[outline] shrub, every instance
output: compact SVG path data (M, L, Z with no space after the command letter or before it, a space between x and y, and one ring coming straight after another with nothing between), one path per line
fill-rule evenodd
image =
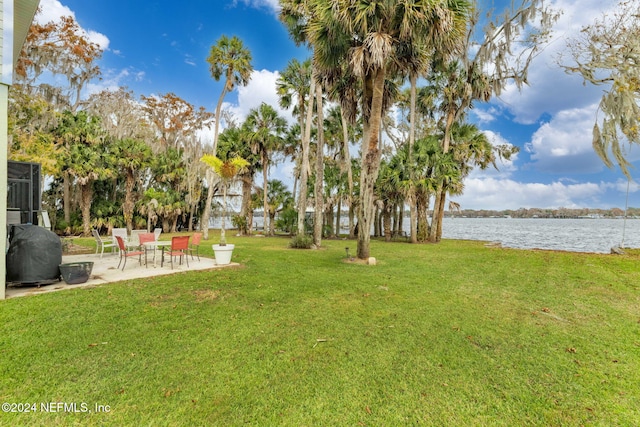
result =
M311 236L305 235L296 235L290 240L289 245L290 248L299 249L310 249L313 243L313 240Z
M280 212L279 216L275 223L276 227L284 232L292 234L297 224L297 219L298 215L296 210L292 208L287 208Z
M239 215L233 215L231 219L232 224L234 228L238 229L240 233L244 235L248 233L248 225L246 217Z

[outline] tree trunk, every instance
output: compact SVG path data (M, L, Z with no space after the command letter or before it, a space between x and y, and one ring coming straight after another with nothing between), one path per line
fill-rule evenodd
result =
M440 236L441 234L442 221L444 216L444 209L446 197L446 190L442 181L438 185L436 192L436 199L434 203L434 211L432 215L432 219L431 228L429 236L429 241L433 243L440 242L438 235L440 229ZM443 141L443 153L448 153L450 144L451 134L451 128L455 119L455 112L449 111L446 118L445 129Z
M341 233L341 223L340 225L341 217L341 212L342 199L338 197L337 210L335 224L335 233L336 237L340 237Z
M410 209L410 228L411 242L416 244L418 240L417 237L417 209L416 204L414 175L413 160L413 153L415 140L416 95L417 77L415 73L410 74L410 122L409 145L409 151L408 156L410 171L410 180L409 197L408 197Z
M217 146L219 129L219 125L221 113L221 110L224 98L227 92L227 88L230 82L229 83L228 78L224 86L218 101L216 108L215 118L214 131L214 135L213 148L212 155L216 156L217 150Z
M310 89L304 135L302 141L302 155L299 187L298 208L297 231L298 235L303 236L305 233L305 219L307 204L307 190L309 159L310 142L311 134L311 127L313 111L313 105L315 94L315 79L311 77L311 85Z
M253 213L253 209L249 209L247 217L248 227L248 234L251 235L253 234L253 220L254 218Z
M193 218L195 214L195 207L193 204L190 208L189 214L188 225L188 232L193 232Z
M226 227L227 205L227 184L226 180L223 184L223 206L221 219L220 236L220 246L226 246Z
M442 233L442 229L445 210L445 204L447 192L447 190L443 188L443 192L440 199L440 206L439 210L440 214L436 232L436 242L440 242L441 241Z
M209 222L211 214L211 205L213 200L214 190L214 173L208 168L206 172L206 177L208 184L208 188L206 202L201 221L200 228L203 233L203 239L207 241L209 234Z
M429 196L423 191L421 191L416 194L416 202L417 224L416 243L418 242L423 243L427 241L429 234L429 228L427 216L427 212L429 203Z
M68 227L70 226L71 199L70 194L71 178L68 172L65 171L63 178L63 205L64 219Z
M334 224L334 219L333 204L329 203L324 205L324 216L325 220L324 227L327 231L327 237L335 237Z
M81 208L83 223L83 236L91 236L91 222L90 213L93 191L93 184L91 180L88 183L80 185L81 193Z
M371 227L373 222L375 202L374 188L378 175L380 167L381 153L379 146L379 135L382 116L382 105L384 88L385 74L384 69L380 69L375 72L373 84L373 92L371 100L371 110L369 122L369 128L364 130L367 136L368 144L363 144L362 163L360 183L360 197L358 217L359 228L357 244L357 257L360 259L368 259L370 256L370 249Z
M349 238L351 239L355 238L354 216L353 203L354 187L353 176L349 146L348 124L342 108L341 109L341 121L343 133L343 152L344 166L347 172L347 182L348 188L347 203L349 207ZM338 232L339 234L339 227Z
M133 227L133 215L134 211L133 192L134 187L135 183L135 179L134 172L130 169L126 171L125 192L125 199L123 205L123 213L126 225L127 231L130 234Z
M275 218L276 214L275 211L269 213L269 220L270 224L269 229L269 235L271 236L275 236Z
M246 223L245 227L240 229L239 232L242 236L249 234L252 227L252 214L250 219L249 215L251 210L251 203L252 177L244 175L242 178L242 204L241 209L240 216L245 219Z
M382 212L383 222L383 229L384 233L385 241L390 242L392 235L392 206L385 204Z
M173 214L171 218L171 233L176 233L177 231L177 225L178 215Z
M437 243L437 234L438 224L440 220L440 212L441 200L443 189L443 183L439 183L436 192L434 204L434 208L432 213L432 217L431 226L429 234L429 241L433 243Z
M320 84L316 83L316 97L317 119L317 141L316 164L316 178L314 188L315 207L314 218L314 234L313 239L316 247L321 247L323 230L323 217L324 209L323 188L324 166L324 126L322 94L322 88Z
M355 211L355 207L353 204L349 206L349 214L348 212L349 220L349 239L355 239L356 235Z
M261 160L263 172L263 232L266 237L268 234L268 214L267 210L268 202L268 166L268 162L267 153L264 148L261 152Z

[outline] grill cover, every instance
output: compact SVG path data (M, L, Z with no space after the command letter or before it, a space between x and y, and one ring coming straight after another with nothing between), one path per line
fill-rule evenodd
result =
M30 283L49 282L59 280L60 275L59 266L62 262L62 247L60 238L54 233L37 225L11 225L9 236L10 240L9 247L6 257L6 267L7 275L6 280L9 282Z

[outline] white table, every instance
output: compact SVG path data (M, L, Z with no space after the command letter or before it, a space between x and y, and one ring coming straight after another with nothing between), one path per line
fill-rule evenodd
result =
M146 249L150 249L152 248L154 252L153 261L153 266L156 267L156 259L155 254L157 249L162 249L163 246L169 246L173 243L170 241L152 241L150 242L146 242L142 245L145 247L145 259L146 257Z

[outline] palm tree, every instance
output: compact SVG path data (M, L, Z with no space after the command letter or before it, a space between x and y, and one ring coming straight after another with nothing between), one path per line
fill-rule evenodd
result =
M277 212L280 207L285 207L286 205L291 203L292 195L288 190L285 184L279 180L271 180L269 183L269 188L267 196L267 206L268 214L270 219L269 234L271 236L275 235L275 217Z
M150 166L151 149L143 140L128 138L115 141L110 148L115 164L125 175L125 197L123 205L123 213L126 226L129 233L133 228L133 217L135 204L134 195L134 189L137 178Z
M249 165L249 162L240 157L234 157L224 161L215 156L211 155L205 154L200 160L209 166L220 179L223 185L223 210L221 218L221 223L220 246L226 246L226 239L225 224L227 213L227 186L241 173L243 169Z
M294 115L298 116L301 146L301 156L295 160L298 165L298 175L300 192L298 198L298 234L304 234L304 216L307 205L307 181L310 173L309 156L311 133L311 122L316 83L312 76L312 66L309 60L301 63L294 59L288 65L277 82L277 89L280 100L280 105L284 108L289 108L292 104L294 96L298 102L294 109Z
M213 78L218 82L224 74L225 80L224 85L216 107L213 149L213 154L215 157L217 150L217 143L222 104L226 94L234 89L238 83L244 87L248 84L253 71L252 60L252 56L249 50L245 48L241 40L235 36L229 38L224 34L215 45L211 46L210 53L206 61L210 64L210 71Z
M314 245L319 248L322 242L324 205L323 197L324 173L324 125L323 102L323 92L321 84L316 84L316 88L317 126L316 151L316 168L315 172L317 178L314 184L314 198L315 202L314 211L314 228L313 237Z
M108 165L108 156L103 155L105 151L104 142L104 133L99 123L99 118L95 116L89 116L84 110L74 114L66 110L62 115L58 126L55 132L67 147L63 153L63 170L68 177L75 178L81 194L80 201L83 225L83 234L88 237L91 233L91 224L90 213L93 194L93 181L105 179L112 176L114 172Z
M234 35L231 39L224 35L215 44L211 46L210 53L206 61L210 64L210 71L213 78L217 81L224 75L225 77L225 82L216 107L212 155L215 156L217 152L219 125L221 114L222 103L226 94L235 88L237 84L247 86L254 68L251 63L252 59L250 51L245 48L241 40ZM214 190L213 175L208 174L207 179L209 187L208 186L207 198L201 222L201 228L203 232L203 238L208 240L208 227Z
M258 108L250 111L246 121L246 125L248 130L248 136L252 149L252 153L259 154L263 176L263 224L265 235L267 232L267 221L268 215L267 210L268 202L267 198L268 188L268 171L273 152L279 150L282 144L284 134L286 130L286 120L278 115L275 109L271 106L263 102Z
M164 232L175 232L178 218L186 212L186 205L183 194L183 185L185 181L186 168L182 150L178 150L174 148L169 148L165 151L160 153L153 157L151 164L151 185L159 194L148 199L156 198L159 205L156 211L162 221Z

